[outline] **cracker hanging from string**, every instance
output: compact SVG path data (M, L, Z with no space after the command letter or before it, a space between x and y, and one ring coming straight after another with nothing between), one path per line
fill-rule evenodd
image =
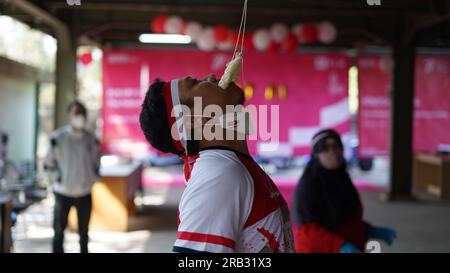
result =
M221 78L218 85L223 89L226 90L231 82L235 82L238 78L243 66L243 61L244 39L245 29L246 25L247 7L247 0L245 0L239 29L237 40L233 54L232 59L226 66L224 73Z

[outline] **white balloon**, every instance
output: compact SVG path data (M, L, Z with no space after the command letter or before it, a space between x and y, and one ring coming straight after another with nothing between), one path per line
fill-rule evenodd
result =
M203 31L203 28L199 23L195 22L189 22L186 27L186 29L185 34L190 36L193 41L196 42L197 42L201 35Z
M270 35L272 39L276 42L280 43L284 41L287 37L289 33L289 29L288 28L285 24L281 23L275 23L270 29Z
M254 32L253 39L254 46L257 50L262 51L264 51L268 49L269 45L270 45L271 39L269 31L268 31L264 29L260 29Z
M334 25L331 23L327 21L323 21L325 22L320 23L318 27L318 40L323 43L328 44L334 42L337 36L337 31Z
M206 51L210 51L214 49L215 45L214 34L213 30L211 27L207 27L200 36L197 42L197 46L198 46L200 50Z
M164 29L166 33L171 34L180 34L182 31L183 24L183 20L180 17L176 16L172 16L168 17L165 23Z

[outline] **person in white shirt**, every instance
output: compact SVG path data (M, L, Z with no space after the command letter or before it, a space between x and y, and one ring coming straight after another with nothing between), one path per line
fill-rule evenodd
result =
M100 155L98 142L95 136L85 129L87 115L87 111L83 104L75 100L69 105L68 110L69 124L56 130L51 134L50 147L44 162L44 168L53 181L53 190L55 198L54 218L53 225L54 229L53 250L56 254L64 252L63 246L64 236L64 231L67 225L69 212L71 207L75 206L77 210L78 226L78 230L80 237L80 252L84 253L88 253L88 228L91 211L91 190L94 183L99 178Z
M183 193L179 206L178 233L173 248L173 252L211 252L220 253L243 252L294 252L294 246L288 208L277 187L270 178L249 155L245 138L222 139L194 138L192 132L203 129L214 118L202 116L195 119L195 115L186 115L185 111L178 112L179 106L188 107L193 113L194 98L202 98L202 114L205 107L213 105L219 106L225 113L227 105L237 106L244 103L243 91L232 82L226 90L220 88L214 76L210 76L202 80L189 77L168 82L157 80L151 85L142 105L140 116L140 126L146 138L152 146L160 151L180 155L185 161L184 168L187 185ZM223 131L235 130L224 126ZM189 129L191 133L188 137Z

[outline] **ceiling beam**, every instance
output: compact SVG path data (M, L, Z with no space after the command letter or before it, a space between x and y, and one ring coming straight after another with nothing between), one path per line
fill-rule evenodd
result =
M132 12L137 12L159 14L218 14L239 14L243 11L241 6L223 5L195 5L167 4L163 5L159 4L151 4L116 2L104 2L100 3L84 2L79 6L69 6L63 0L56 2L48 2L50 9L55 12L59 10L74 10L97 11L109 11ZM345 17L389 17L398 15L403 10L387 9L375 9L368 6L361 5L361 7L348 7L341 5L327 9L323 8L310 8L299 5L293 5L289 6L281 6L273 7L257 6L249 8L248 12L249 16L275 16L279 17L288 16L322 16Z

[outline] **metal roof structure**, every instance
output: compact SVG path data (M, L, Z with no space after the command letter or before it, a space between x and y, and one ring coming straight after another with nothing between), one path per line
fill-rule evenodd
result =
M319 22L327 19L335 24L339 32L338 38L332 46L355 47L367 45L385 46L393 43L396 37L396 25L399 20L406 20L410 22L410 27L419 30L417 45L429 47L450 47L450 1L445 0L307 0L249 0L247 26L249 31L262 27L268 27L277 21L292 25L299 22ZM31 0L28 1L69 26L82 44L88 41L101 45L137 44L139 34L150 31L150 22L156 15L177 15L186 20L193 20L205 25L224 24L236 30L240 22L243 0L97 0ZM0 14L10 15L34 27L53 34L53 29L43 21L19 9L12 3L17 0L0 0Z

